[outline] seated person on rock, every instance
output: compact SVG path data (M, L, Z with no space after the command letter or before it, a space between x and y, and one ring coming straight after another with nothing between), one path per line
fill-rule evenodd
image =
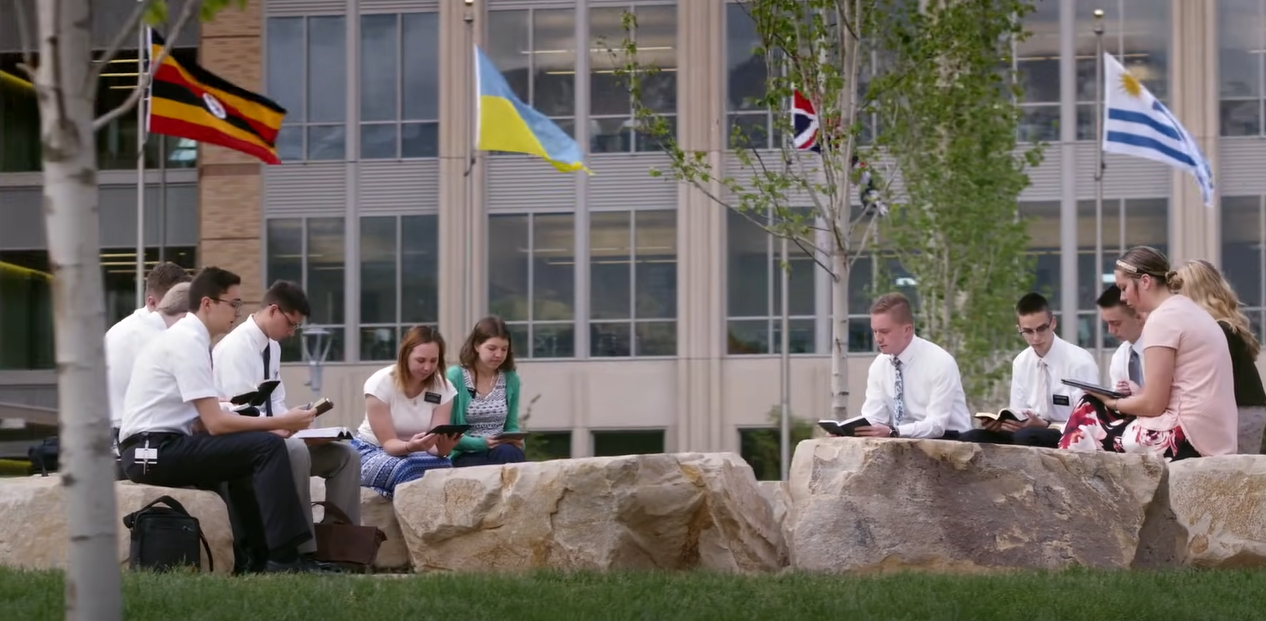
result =
M466 340L459 355L460 365L449 368L447 373L449 381L456 386L458 391L453 410L453 423L471 425L470 429L457 445L452 459L454 468L526 462L523 439L498 438L498 434L519 432L518 411L520 388L520 379L516 372L511 337L504 321L491 315L479 321Z
M1102 407L1079 407L1070 418L1059 447L1084 451L1108 451L1151 454L1168 460L1234 454L1239 447L1232 361L1226 338L1217 321L1191 299L1172 292L1182 288L1182 279L1170 267L1165 255L1152 247L1138 246L1127 251L1116 263L1115 276L1123 300L1137 311L1148 313L1143 332L1145 382L1124 399L1102 394Z
M374 373L364 384L365 418L351 443L360 455L360 484L376 491L384 497L393 498L397 485L421 478L428 470L453 467L448 457L457 443L458 435L438 435L429 432L437 426L449 424L456 390L444 375L445 343L438 331L428 326L417 326L405 334L395 363Z
M266 541L268 558L261 572L317 571L318 567L299 558L298 547L313 537L295 489L284 439L269 431L305 429L311 423L316 412L297 408L270 418L241 416L222 407L212 371L211 340L227 333L237 318L241 304L239 276L215 267L206 267L190 282L188 315L157 336L138 356L125 397L120 439L121 462L127 478L136 483L170 487L191 486L215 491L227 483L229 505L251 541Z
M1061 379L1074 379L1093 384L1100 382L1098 365L1088 351L1064 340L1057 335L1058 324L1045 297L1036 293L1028 293L1016 304L1017 328L1029 346L1014 359L1012 373L1009 409L1027 416L1024 422L990 420L981 428L965 432L960 438L964 441L1022 445L1057 448L1063 425L1082 397L1082 391L1062 383Z
M1107 287L1096 302L1101 318L1104 322L1109 333L1121 342L1110 361L1109 372L1109 385L1119 392L1130 394L1132 390L1131 386L1141 386L1144 382L1142 333L1147 315L1136 310L1121 300L1121 290L1113 283Z
M955 439L972 427L959 370L953 356L940 347L914 334L914 318L909 301L899 293L890 293L877 298L870 310L872 332L880 353L870 366L865 397L860 413L873 425L857 428L857 436L944 439Z

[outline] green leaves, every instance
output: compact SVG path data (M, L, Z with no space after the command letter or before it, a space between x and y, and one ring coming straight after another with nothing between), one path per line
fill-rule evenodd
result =
M199 21L206 22L212 21L218 13L225 9L232 8L239 10L243 10L247 7L249 0L200 0L198 10ZM146 9L143 19L144 23L150 26L162 26L170 23L169 5L166 0L154 0ZM198 2L199 0L188 0L192 2Z

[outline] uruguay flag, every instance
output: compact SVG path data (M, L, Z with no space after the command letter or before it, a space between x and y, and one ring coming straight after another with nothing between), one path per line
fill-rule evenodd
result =
M1105 79L1104 89L1105 95L1104 129L1102 151L1150 159L1192 173L1199 187L1205 207L1211 207L1213 203L1214 186L1210 164L1195 140L1163 104L1159 101L1109 53L1104 54Z

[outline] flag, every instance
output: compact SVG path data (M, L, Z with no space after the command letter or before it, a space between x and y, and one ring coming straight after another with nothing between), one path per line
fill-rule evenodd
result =
M475 46L475 75L477 87L476 146L477 150L522 153L537 156L547 161L560 171L567 172L582 170L589 172L583 161L582 151L576 141L546 116L523 103L515 94L502 75L479 47Z
M821 149L818 139L819 121L813 104L800 91L794 90L791 109L793 130L793 146L798 150L807 150L820 153Z
M1210 164L1193 137L1160 101L1155 97L1109 53L1104 53L1105 77L1104 91L1105 95L1104 128L1102 147L1104 152L1114 153L1150 159L1191 173L1199 186L1204 204L1210 208L1213 203L1214 186Z
M234 85L194 63L180 63L169 54L158 67L150 67L151 83L147 131L217 145L253 156L268 164L280 164L276 148L276 137L287 111L272 100ZM165 42L158 33L149 29L149 65L161 53Z

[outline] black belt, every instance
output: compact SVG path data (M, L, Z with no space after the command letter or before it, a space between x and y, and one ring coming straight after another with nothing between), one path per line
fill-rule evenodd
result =
M121 453L147 440L151 442L151 448L155 448L169 439L186 434L171 432L140 432L130 436L119 443L119 452Z

